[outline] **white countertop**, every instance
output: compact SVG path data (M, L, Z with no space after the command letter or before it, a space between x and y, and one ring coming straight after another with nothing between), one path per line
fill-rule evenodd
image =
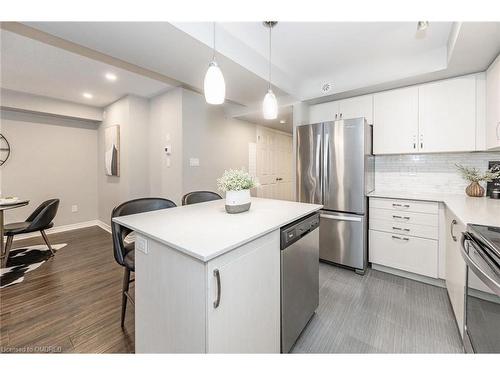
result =
M173 208L114 218L114 221L139 233L205 262L225 253L322 208L321 205L257 198L253 198L250 210L244 213L236 214L226 214L225 209L225 200L219 200L186 206L181 206Z
M481 198L475 198L469 197L464 194L428 193L415 193L399 191L385 191L375 190L367 196L372 197L415 200L442 202L465 224L479 224L500 227L500 200L497 200L485 197Z

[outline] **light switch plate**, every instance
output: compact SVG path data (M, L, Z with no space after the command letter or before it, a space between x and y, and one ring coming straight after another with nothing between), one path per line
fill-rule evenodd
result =
M76 205L72 205L71 208L71 212L73 213L78 212L78 206Z
M201 165L200 164L199 158L190 158L189 161L189 165L193 167L197 167Z
M135 242L135 248L140 251L144 253L144 254L148 254L148 244L147 239L144 238L140 236L137 236Z

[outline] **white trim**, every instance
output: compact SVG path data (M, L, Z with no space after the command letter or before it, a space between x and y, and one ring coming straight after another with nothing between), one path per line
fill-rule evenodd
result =
M445 288L445 281L442 279L437 279L417 274L397 269L377 264L372 263L372 269L396 275L402 277L429 284L440 287Z
M96 220L96 225L98 226L102 229L110 233L111 233L111 229L110 225L100 220Z
M54 227L47 230L46 231L47 234L51 234L63 232L95 226L98 226L106 231L111 232L110 226L99 220L92 220L90 221L71 224L59 226ZM33 232L31 233L16 235L13 240L20 240L40 236L40 232Z

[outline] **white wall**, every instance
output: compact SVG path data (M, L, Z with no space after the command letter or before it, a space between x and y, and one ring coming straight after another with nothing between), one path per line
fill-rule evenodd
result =
M183 154L182 149L183 145L182 102L182 97L183 89L177 88L151 99L150 104L150 129L149 138L150 192L151 196L164 197L169 198L179 205L182 194L182 163ZM172 150L172 154L168 157L164 150L167 144L171 146ZM170 164L167 163L169 158Z
M30 205L20 208L6 211L6 222L23 221L44 200L52 198L60 198L59 211L54 221L56 225L64 225L97 219L97 124L50 116L10 111L1 111L1 130L11 144L11 156L2 167L1 196L16 196L30 200ZM71 205L78 205L78 212L71 212Z
M149 174L148 153L149 147L148 143L149 137L149 105L148 100L132 96L127 96L108 106L104 112L104 120L99 127L98 138L98 204L99 210L97 218L107 224L110 223L112 209L123 201L140 197L149 196ZM106 128L114 125L120 125L120 176L105 176L104 155L104 132Z
M207 105L203 96L191 91L183 90L183 99L183 193L198 190L208 190L217 191L216 179L221 176L225 169L234 168L243 168L248 169L249 161L249 155L248 146L249 142L256 142L256 125L226 116L221 106L215 106ZM190 158L198 158L200 163L198 167L190 166Z

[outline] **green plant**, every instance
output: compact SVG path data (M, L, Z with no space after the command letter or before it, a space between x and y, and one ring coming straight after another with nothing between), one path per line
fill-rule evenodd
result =
M248 173L242 169L230 169L223 172L225 173L217 180L217 185L219 190L223 192L230 191L238 191L243 190L250 189L256 186L255 179Z
M495 179L500 178L500 171L494 172L492 170L488 170L483 173L474 167L467 167L459 164L455 164L462 177L467 181L472 182L479 182L483 181L490 182Z

